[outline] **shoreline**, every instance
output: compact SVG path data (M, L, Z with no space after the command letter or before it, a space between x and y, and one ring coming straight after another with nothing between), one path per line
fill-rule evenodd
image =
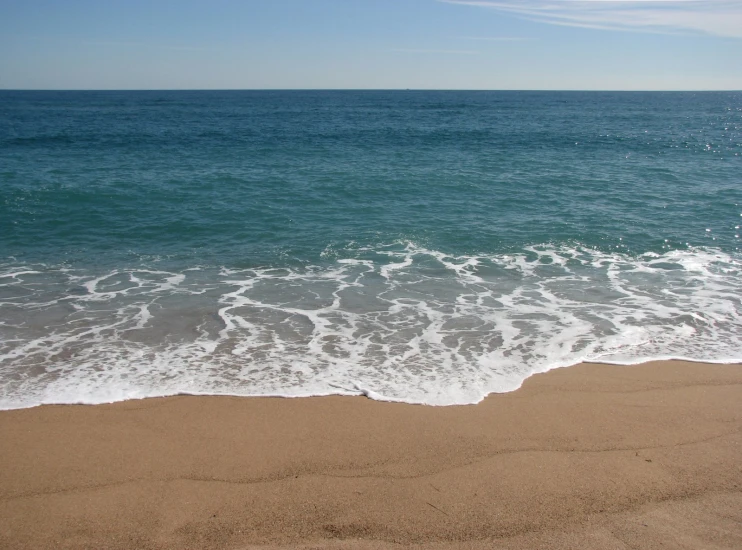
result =
M207 396L154 397L99 405L46 405L0 412L0 548L248 548L255 544L273 547L390 548L552 548L688 547L742 547L742 365L660 360L638 365L581 364L531 376L514 392L491 394L477 405L422 406L351 396L287 398Z
M344 393L290 394L252 394L193 392L181 391L167 394L126 397L109 401L100 401L90 402L78 401L62 402L50 401L24 406L5 408L0 407L0 415L4 412L34 409L41 407L90 406L100 406L155 399L165 399L183 397L255 399L308 399L342 397L347 398L365 398L382 403L389 403L416 406L440 408L476 406L493 396L509 394L520 390L526 382L535 376L539 376L557 370L569 369L581 365L620 367L637 367L659 363L676 363L706 365L737 366L742 367L742 361L734 360L710 360L668 357L661 357L633 362L615 362L594 360L584 361L574 364L550 367L546 370L533 372L523 379L518 386L511 389L487 393L478 402L467 402L447 404L441 404L399 400L387 397L373 390L359 389L355 392L348 391Z

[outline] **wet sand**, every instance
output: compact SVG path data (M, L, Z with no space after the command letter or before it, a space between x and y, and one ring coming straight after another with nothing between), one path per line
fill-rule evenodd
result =
M671 361L628 367L584 364L531 377L516 393L492 395L478 405L441 408L377 402L359 396L289 399L180 396L93 406L47 406L0 413L0 549L77 548L104 549L277 548L551 548L742 548L742 365L711 365Z

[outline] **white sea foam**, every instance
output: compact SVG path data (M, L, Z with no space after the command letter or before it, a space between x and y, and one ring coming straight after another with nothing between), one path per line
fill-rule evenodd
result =
M346 249L334 263L299 269L189 269L179 273L153 269L116 270L102 275L16 264L0 269L0 408L20 408L46 403L96 403L177 393L298 396L360 393L376 399L440 405L476 403L489 393L515 390L530 375L586 360L630 364L663 357L718 362L742 362L742 260L714 249L688 249L636 257L575 246L531 246L519 253L493 256L453 256L409 244Z

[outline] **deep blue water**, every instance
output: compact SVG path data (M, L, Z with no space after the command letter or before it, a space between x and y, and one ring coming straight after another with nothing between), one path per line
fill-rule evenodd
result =
M490 392L512 390L529 374L586 359L625 362L664 357L740 362L740 224L742 220L742 93L463 92L395 91L0 92L0 406L14 407L46 402L89 402L182 392L297 395L362 392L381 398L440 404L473 402Z

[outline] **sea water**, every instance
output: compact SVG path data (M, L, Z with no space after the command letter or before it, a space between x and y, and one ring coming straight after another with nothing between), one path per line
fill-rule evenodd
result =
M642 93L353 91L31 92L0 91L0 408L9 409L48 403L92 403L184 393L256 396L367 395L375 399L442 405L476 403L489 393L514 390L531 374L584 361L630 364L666 357L715 362L742 362L742 93Z

